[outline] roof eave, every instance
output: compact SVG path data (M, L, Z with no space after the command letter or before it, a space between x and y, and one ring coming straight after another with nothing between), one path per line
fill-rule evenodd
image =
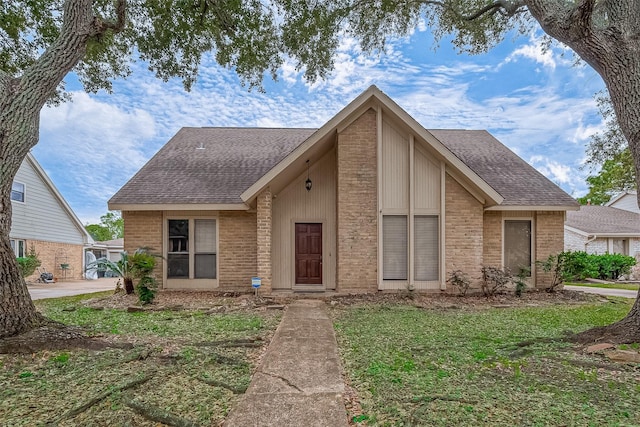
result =
M151 203L147 204L139 203L125 203L109 202L108 206L110 210L129 211L214 211L245 211L251 208L245 203L230 203L224 204L206 203L188 204L190 203L178 204L173 204Z
M485 211L575 211L579 210L579 205L505 205L507 206L500 205L496 205L485 208Z

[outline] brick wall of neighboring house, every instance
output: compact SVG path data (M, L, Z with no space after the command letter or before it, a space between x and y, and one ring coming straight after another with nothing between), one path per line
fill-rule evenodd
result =
M56 281L79 279L83 279L83 267L84 247L82 245L43 241L27 239L25 248L27 252L33 247L41 263L41 268L44 268L48 272L53 274ZM29 282L34 282L40 277L37 269L34 274L25 279ZM63 270L60 264L68 264L69 268Z
M257 226L256 272L257 276L261 278L261 290L267 293L271 292L272 288L272 260L271 256L272 246L272 212L273 196L269 187L260 193L257 198L256 218Z
M452 270L461 270L468 275L472 282L471 287L476 288L480 286L479 279L483 262L483 206L453 178L447 174L445 188L445 242L446 278ZM451 285L447 285L450 292Z
M573 231L564 229L564 251L585 251L585 244L587 240L587 237Z
M503 231L502 226L503 217L502 212L496 211L488 211L484 213L484 222L483 233L484 237L483 246L483 265L497 267L502 267L502 235Z
M147 247L153 253L161 254L163 250L163 215L162 211L123 211L122 216L124 220L124 250L128 253L134 253L138 248ZM153 274L158 282L158 287L162 289L163 283L163 262L162 258L157 258L157 262Z
M377 210L377 115L373 109L369 109L338 135L337 156L337 290L341 292L377 292L378 273L377 268L378 235Z
M535 247L535 260L546 260L548 256L558 254L564 250L564 227L565 213L562 211L537 211L535 227L536 232ZM547 286L551 283L552 273L545 273L540 266L536 266L536 288L543 288Z
M219 249L218 260L219 275L218 280L220 289L227 289L241 291L251 291L251 278L257 274L257 216L255 212L235 211L221 211L219 215L219 240L218 245Z

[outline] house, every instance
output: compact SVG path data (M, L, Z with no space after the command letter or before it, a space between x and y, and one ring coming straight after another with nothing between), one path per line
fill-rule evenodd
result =
M636 257L640 256L640 213L630 211L607 206L600 206L589 205L581 206L579 211L568 212L565 224L565 250L582 251L593 254L617 253Z
M634 212L640 214L640 209L638 205L637 191L631 190L627 190L611 198L605 205L610 207L629 211Z
M11 198L12 208L12 223L10 231L10 240L11 246L18 257L24 256L33 248L45 269L59 279L82 279L84 270L84 249L92 244L93 240L71 208L31 153L29 152L21 165L12 184ZM38 277L37 273L26 280L34 280Z
M259 276L264 291L309 291L368 292L407 289L446 291L448 273L458 269L477 279L483 265L506 266L515 271L530 267L532 285L543 286L550 278L535 265L535 260L563 251L563 227L566 211L579 208L575 200L483 130L427 130L379 89L371 86L319 129L183 128L109 201L109 209L122 211L125 224L125 250L146 246L162 252L163 258L156 273L164 289L249 290L252 276Z

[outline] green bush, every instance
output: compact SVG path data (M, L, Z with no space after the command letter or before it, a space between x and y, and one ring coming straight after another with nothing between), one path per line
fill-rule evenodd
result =
M137 290L138 296L140 303L144 305L152 303L155 297L157 290L157 281L153 277L149 276L143 276L139 281L137 286Z
M31 276L41 264L41 262L38 258L34 248L35 247L31 246L28 252L26 257L18 257L17 261L20 272L23 278Z
M635 265L636 261L633 257L617 254L588 254L583 251L567 251L554 255L550 255L547 260L536 262L547 272L554 272L554 277L558 278L557 284L568 281L579 281L589 278L595 278L603 280L617 280L619 277L630 273L631 267Z

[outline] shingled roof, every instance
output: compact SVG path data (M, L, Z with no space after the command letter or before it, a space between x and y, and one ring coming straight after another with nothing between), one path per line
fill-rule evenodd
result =
M268 128L182 128L153 158L110 199L109 204L242 204L240 194L255 182L301 143L314 133L316 129L294 128L290 129Z
M225 128L183 128L128 182L110 199L109 204L242 204L240 195L279 162L314 133L317 129ZM428 130L450 151L504 198L500 206L525 206L562 207L577 206L575 200L484 130L439 130Z
M570 227L590 235L606 235L610 234L623 235L640 235L640 214L624 210L606 206L581 206L579 211L568 211L565 223L565 226Z
M485 130L450 130L438 129L429 131L439 140L457 157L500 194L504 199L500 206L538 206L547 207L560 206L567 207L578 206L577 202L560 188L514 153Z

